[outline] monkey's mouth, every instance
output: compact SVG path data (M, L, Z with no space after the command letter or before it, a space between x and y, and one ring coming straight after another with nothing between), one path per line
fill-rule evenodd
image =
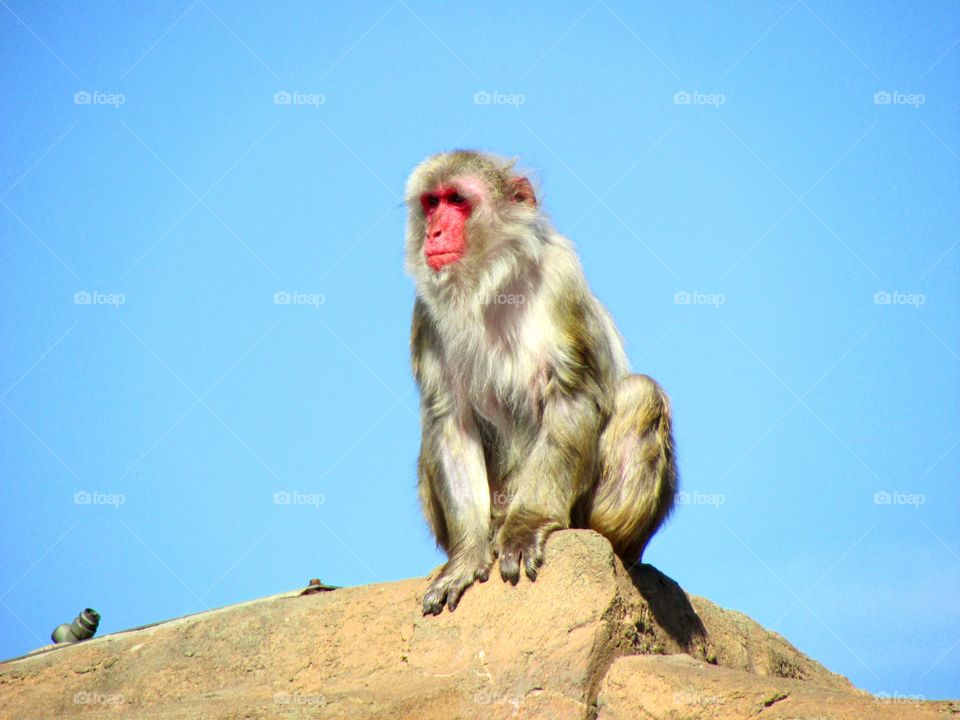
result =
M458 252L442 252L440 253L430 254L426 255L426 262L433 270L438 271L447 265L455 262L462 257L462 253Z

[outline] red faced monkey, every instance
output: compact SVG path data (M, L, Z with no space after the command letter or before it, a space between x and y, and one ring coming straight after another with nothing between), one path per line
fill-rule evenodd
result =
M647 543L671 511L677 487L669 398L649 376L630 374L621 338L604 306L591 293L571 243L555 231L541 210L529 179L516 174L511 161L471 151L458 151L429 157L412 174L407 185L406 268L417 284L411 342L413 374L420 390L422 437L418 466L419 494L429 527L450 558L423 598L423 614L440 614L445 604L452 612L471 583L487 581L495 556L503 579L516 584L522 571L535 580L548 534L567 527L590 528L604 535L627 564L638 562Z

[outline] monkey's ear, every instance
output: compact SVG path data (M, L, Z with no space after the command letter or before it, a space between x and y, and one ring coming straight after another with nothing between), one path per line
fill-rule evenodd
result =
M511 201L530 205L532 207L537 207L537 201L531 182L525 177L516 177L511 180L510 187L510 197Z

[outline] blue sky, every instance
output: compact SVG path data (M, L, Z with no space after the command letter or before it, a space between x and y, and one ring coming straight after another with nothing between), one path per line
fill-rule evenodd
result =
M0 657L15 656L47 642L51 630L87 606L99 609L105 633L295 588L314 577L345 586L424 575L442 561L420 516L414 487L419 419L406 351L413 285L403 273L403 182L414 165L431 152L464 146L519 156L542 187L542 204L579 250L588 278L619 324L634 369L656 376L673 398L683 486L680 506L645 557L691 592L746 613L866 690L893 695L960 696L960 256L960 126L960 6L953 2L590 3L254 3L217 0L75 4L0 2L0 266L0 543Z

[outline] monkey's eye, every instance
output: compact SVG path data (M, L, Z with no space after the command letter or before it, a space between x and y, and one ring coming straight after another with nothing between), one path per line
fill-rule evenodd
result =
M457 192L452 192L447 198L448 201L453 204L461 204L466 202L466 198L461 195Z
M434 207L438 206L439 202L438 196L430 194L426 198L426 204L430 207Z

